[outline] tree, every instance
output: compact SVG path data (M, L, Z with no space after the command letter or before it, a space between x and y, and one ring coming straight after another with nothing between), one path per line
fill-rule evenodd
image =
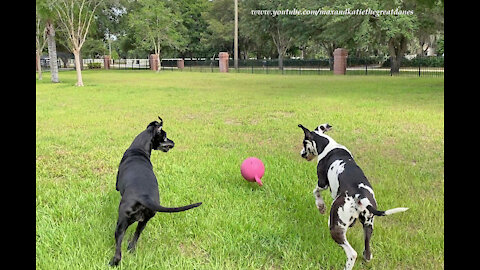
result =
M181 1L175 1L178 6L178 11L182 16L182 23L184 27L189 30L181 34L185 37L185 51L181 53L182 57L189 56L191 57L196 56L196 57L206 55L207 45L201 41L202 36L206 33L208 24L204 16L202 16L202 12L203 12L207 9L209 1L207 0L185 0Z
M438 0L366 0L360 1L338 0L325 0L320 6L325 10L335 10L344 11L348 9L351 11L360 10L382 11L384 13L360 15L347 15L310 17L310 26L314 29L311 36L325 46L331 58L334 49L338 47L345 47L351 51L361 52L372 55L383 51L391 57L391 73L398 73L402 59L407 51L409 43L417 37L430 35L437 32L441 24L432 22L443 18L443 7ZM309 3L315 9L313 0L302 0ZM398 11L410 12L407 14L402 14Z
M160 63L160 55L162 48L169 47L180 51L184 49L184 45L185 41L182 35L186 30L182 24L182 21L179 14L176 13L162 1L152 0L138 0L139 8L132 11L128 16L129 26L133 28L135 32L135 40L139 46L152 49L157 56L158 66L157 72L159 72L161 68ZM167 3L171 5L175 3Z
M40 16L38 10L38 6L36 9L36 65L38 72L38 79L42 81L42 72L40 58L44 49L46 41L46 28Z
M56 12L60 27L63 35L68 45L69 50L74 54L77 77L77 86L83 86L80 60L81 54L80 56L81 49L86 39L96 9L102 2L102 0L49 0L50 8Z
M47 0L37 0L36 3L37 16L42 20L45 21L46 26L45 27L46 31L47 45L49 57L50 66L51 82L58 83L59 81L57 61L57 51L55 37L55 14L51 10L48 5Z
M377 26L372 28L379 30L380 43L387 44L391 62L391 73L399 73L402 59L408 48L408 44L417 37L421 40L421 37L427 36L438 33L443 27L443 1L435 0L406 0L402 1L398 0L392 0L379 2L379 6L385 10L394 10L398 9L408 11L413 11L413 14L393 15L385 15L379 16L372 22Z
M295 28L296 22L295 16L285 15L286 16L262 15L252 15L248 19L248 23L250 23L253 28L265 33L269 34L272 39L278 54L278 66L280 70L283 70L283 60L286 55L287 50L293 45L297 38L298 33L298 29ZM262 1L245 0L244 2L246 10L286 10L284 9L295 7L295 1L283 0L279 1L261 0Z

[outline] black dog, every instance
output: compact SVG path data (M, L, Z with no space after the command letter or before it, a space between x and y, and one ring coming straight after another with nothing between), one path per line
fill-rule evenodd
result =
M169 208L160 206L157 180L153 171L150 159L151 150L159 150L167 152L174 147L174 142L167 138L166 132L163 129L163 121L159 116L160 122L155 121L150 123L144 131L137 135L130 147L126 150L120 163L117 175L116 190L119 191L122 197L119 206L119 216L115 232L116 250L115 254L109 264L113 266L118 265L121 259L121 244L126 230L133 222L139 221L134 236L128 246L128 250L134 250L138 239L146 224L157 212L178 212L187 210L201 205L202 202L176 208Z
M373 224L374 216L383 216L405 211L409 209L403 207L380 211L376 209L377 205L372 187L360 167L356 164L350 151L344 146L337 143L329 136L324 133L328 131L333 127L328 124L322 124L313 131L310 131L302 125L298 125L304 132L303 148L300 154L302 157L309 161L316 157L317 159L317 171L318 183L313 192L315 197L316 205L321 214L324 214L326 209L325 204L320 192L329 187L333 200L328 221L331 235L334 241L343 248L347 256L346 265L344 269L349 270L353 268L357 256L356 252L349 243L346 238L346 233L348 228L354 225L357 217L363 225L364 232L365 248L363 254L364 259L368 261L372 259L372 255L370 249L370 241L373 230Z

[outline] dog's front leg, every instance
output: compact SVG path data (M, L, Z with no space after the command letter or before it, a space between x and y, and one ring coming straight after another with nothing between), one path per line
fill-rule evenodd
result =
M315 199L315 203L317 208L321 214L324 214L326 210L326 206L324 201L321 195L321 191L325 189L325 188L323 189L318 186L313 190L313 192Z
M329 187L329 183L325 171L320 163L318 163L317 166L317 176L318 180L317 185L313 192L315 199L315 203L320 213L323 214L326 212L326 206L324 201L321 195L321 192Z

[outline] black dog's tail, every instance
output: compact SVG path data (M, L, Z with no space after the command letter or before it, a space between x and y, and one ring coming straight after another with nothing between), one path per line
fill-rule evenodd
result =
M144 203L145 206L155 211L160 212L164 212L168 213L185 211L199 206L203 203L201 202L179 207L165 207L158 204L148 199Z
M401 207L397 208L390 209L385 211L380 211L376 209L371 205L368 205L366 208L372 213L377 216L384 216L394 214L399 212L403 212L408 210L408 208Z
M171 208L167 207L162 207L164 206L158 205L154 210L158 212L165 212L169 213L174 212L178 212L185 211L199 206L203 203L201 202L197 202L199 203L196 203L180 207L175 207Z

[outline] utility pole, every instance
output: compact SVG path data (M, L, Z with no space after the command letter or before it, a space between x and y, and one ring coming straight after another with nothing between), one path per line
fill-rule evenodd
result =
M238 72L238 0L235 0L235 21L234 40L234 67Z

